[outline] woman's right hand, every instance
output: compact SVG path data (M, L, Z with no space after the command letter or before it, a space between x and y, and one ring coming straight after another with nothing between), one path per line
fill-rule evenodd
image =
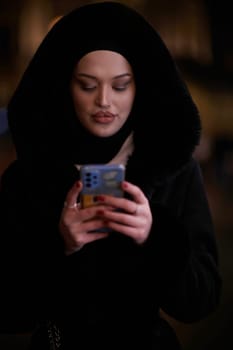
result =
M77 203L77 199L82 189L82 183L78 180L69 191L67 195L61 215L59 223L59 229L62 236L64 240L65 246L65 254L70 255L75 252L81 249L85 244L101 239L108 237L109 233L101 232L95 232L104 226L104 222L103 219L99 218L97 212L101 209L102 205L95 206L83 209L81 208L79 203Z

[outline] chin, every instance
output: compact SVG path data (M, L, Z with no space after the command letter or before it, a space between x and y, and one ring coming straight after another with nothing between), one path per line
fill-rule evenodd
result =
M90 132L94 135L98 137L102 137L105 138L113 136L118 130L105 130L101 129L103 130L90 130Z

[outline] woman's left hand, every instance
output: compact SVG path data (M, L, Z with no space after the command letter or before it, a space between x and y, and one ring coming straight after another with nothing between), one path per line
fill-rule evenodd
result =
M124 198L118 198L106 195L98 196L98 202L118 209L117 211L113 210L106 210L100 209L97 214L105 221L105 226L125 235L130 237L138 244L143 244L147 239L151 228L152 222L152 215L149 204L148 200L143 193L140 188L128 182L124 181L122 185L123 190L131 196L132 200Z

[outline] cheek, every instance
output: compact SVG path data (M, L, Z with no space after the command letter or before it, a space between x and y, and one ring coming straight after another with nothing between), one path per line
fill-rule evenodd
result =
M73 97L73 101L76 112L76 113L85 112L87 110L87 106L90 105L90 102L88 98L81 96L76 96L78 95L74 96Z
M134 94L130 94L126 96L125 96L124 100L121 103L122 109L128 112L132 109L133 104L134 100L134 96L135 96Z

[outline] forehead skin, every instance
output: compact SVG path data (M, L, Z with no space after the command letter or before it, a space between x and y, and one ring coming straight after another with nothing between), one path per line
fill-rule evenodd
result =
M84 55L76 65L74 70L74 74L86 74L98 78L100 77L105 78L109 77L109 73L113 79L121 76L127 74L133 75L132 69L128 61L120 54L112 51L106 50L97 50Z

